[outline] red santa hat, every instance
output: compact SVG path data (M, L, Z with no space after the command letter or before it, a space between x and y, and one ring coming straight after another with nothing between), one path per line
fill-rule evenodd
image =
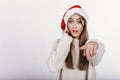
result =
M82 18L83 16L86 21L88 24L88 16L86 12L84 11L80 5L75 5L71 7L65 12L65 13L62 19L61 24L61 29L64 30L67 24L68 18L74 14L75 13L76 13L82 16Z

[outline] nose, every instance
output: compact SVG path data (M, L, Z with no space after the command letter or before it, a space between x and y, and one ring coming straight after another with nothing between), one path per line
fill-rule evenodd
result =
M73 28L77 28L77 26L74 22L73 27Z

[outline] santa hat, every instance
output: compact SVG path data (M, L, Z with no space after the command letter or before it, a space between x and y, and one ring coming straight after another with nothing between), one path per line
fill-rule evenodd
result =
M73 5L75 6L70 7L65 13L62 19L61 24L61 29L64 30L67 24L68 18L74 14L75 13L76 13L82 16L86 21L88 24L88 17L87 13L83 10L81 6L77 5Z

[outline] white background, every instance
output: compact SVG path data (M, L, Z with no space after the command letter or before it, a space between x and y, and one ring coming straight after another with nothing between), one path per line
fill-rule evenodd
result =
M61 37L61 33L60 24L62 17L65 11L71 6L75 4L78 4L82 6L86 11L88 13L89 19L88 27L89 35L91 39L97 39L103 43L104 43L105 47L106 50L102 60L98 66L96 68L97 76L97 80L120 80L120 57L120 47L119 49L120 41L120 27L120 7L119 5L120 1L118 0L0 0L0 80L51 80L56 79L56 73L53 73L49 72L47 64L47 60L50 54L51 47L54 40Z

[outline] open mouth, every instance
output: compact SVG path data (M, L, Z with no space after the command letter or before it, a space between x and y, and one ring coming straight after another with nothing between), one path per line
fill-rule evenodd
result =
M79 31L77 30L71 30L75 33L77 33Z

